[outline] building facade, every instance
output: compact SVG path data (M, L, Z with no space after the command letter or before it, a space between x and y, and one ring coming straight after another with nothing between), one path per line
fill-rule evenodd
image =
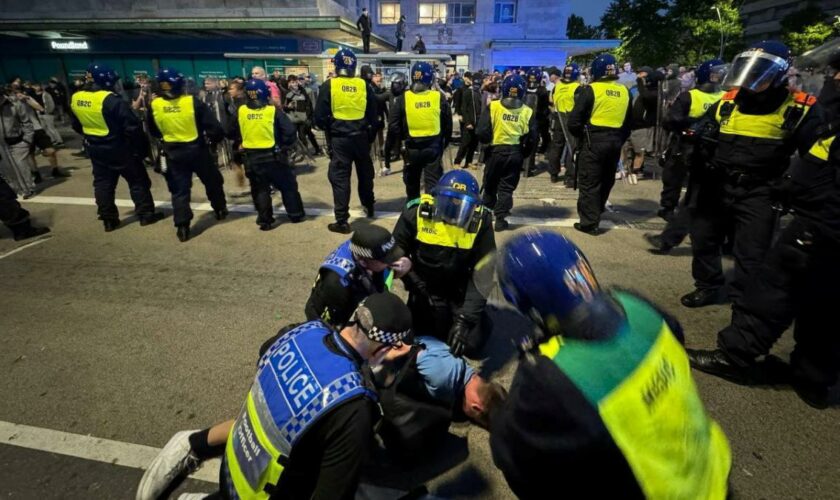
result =
M745 28L745 40L749 42L779 38L781 34L781 28L780 21L788 15L803 9L809 5L809 0L745 0L741 8L741 13ZM840 0L819 0L811 3L817 5L830 16L840 15Z

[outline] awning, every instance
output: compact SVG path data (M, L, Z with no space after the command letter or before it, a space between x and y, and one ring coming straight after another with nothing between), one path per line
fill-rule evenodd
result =
M530 51L540 51L551 50L564 53L568 56L572 56L596 52L607 51L615 49L621 44L621 40L612 39L608 40L597 39L593 40L549 39L538 40L536 39L517 39L513 40L505 39L499 39L497 40L492 40L489 45L495 51L502 51L511 50L522 51L523 55Z

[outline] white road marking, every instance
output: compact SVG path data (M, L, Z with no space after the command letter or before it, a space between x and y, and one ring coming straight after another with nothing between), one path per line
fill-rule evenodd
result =
M99 438L88 435L83 435L13 423L0 420L0 444L3 444L105 463L145 470L161 449L154 447ZM215 459L204 463L200 470L191 475L190 478L218 484L220 461Z
M544 218L513 216L507 219L511 224L518 225L552 227L572 227L578 218ZM39 196L24 201L23 203L54 204L85 206L95 206L95 200L91 198L52 196ZM326 217L334 217L333 209L314 208L306 208L307 216ZM256 211L252 205L228 205L228 211L238 213L255 214ZM376 219L397 219L401 213L398 212L376 212ZM191 208L196 211L213 211L210 203L192 203ZM627 228L626 225L617 224L611 221L605 220L600 222L602 228ZM133 208L134 204L131 200L118 199L114 201L118 207ZM357 218L365 217L363 210L351 210L350 215ZM156 206L160 208L171 209L171 202L157 202ZM285 209L275 207L274 214L286 214Z
M10 256L19 252L23 250L45 242L53 238L50 236L46 236L23 245L7 252L3 254L0 254L0 260Z

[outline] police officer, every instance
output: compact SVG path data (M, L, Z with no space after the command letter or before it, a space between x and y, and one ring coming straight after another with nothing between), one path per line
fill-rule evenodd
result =
M332 153L328 176L333 192L336 222L328 225L330 231L347 234L352 231L349 224L350 179L351 165L355 162L358 181L359 197L368 218L374 216L374 168L370 155L370 145L375 139L377 119L377 107L375 98L363 79L355 77L357 61L355 54L349 48L337 51L333 59L337 75L321 85L315 110L315 124L327 132L330 138Z
M237 109L237 120L232 120L233 127L229 132L229 138L236 143L241 143L247 176L250 181L252 199L258 214L256 222L262 231L270 230L274 221L271 194L272 186L280 192L285 210L290 220L295 224L304 220L305 214L295 174L288 160L288 151L297 141L296 128L287 116L270 103L270 91L264 80L250 79L245 86L248 101Z
M483 203L495 213L495 231L503 231L509 227L507 220L513 205L513 193L518 185L524 160L531 154L536 146L537 136L536 118L533 109L525 105L523 101L526 89L525 81L518 75L510 75L502 82L502 100L491 101L487 112L481 115L477 132L480 141L490 145L490 156L486 163L483 185Z
M708 112L719 125L718 145L711 162L712 172L704 176L691 222L691 239L693 252L692 271L696 289L680 299L685 307L700 307L717 302L724 283L721 261L721 246L729 228L734 227L734 246L735 268L729 296L736 303L741 296L749 278L761 263L770 246L778 216L771 199L772 185L778 181L789 164L789 158L797 147L811 148L802 138L801 132L819 122L822 116L821 109L815 108L816 98L803 93L791 94L786 88L787 73L791 63L790 50L781 42L765 41L754 45L737 56L723 83L724 88L732 88Z
M573 224L576 230L593 235L600 234L599 223L611 190L615 182L615 174L622 146L630 134L631 111L629 90L617 82L616 58L609 54L601 54L594 59L591 68L592 83L580 90L569 115L568 126L570 132L578 141L577 171L579 194L577 205L580 222Z
M695 75L697 87L687 92L681 93L670 107L662 127L672 135L662 175L663 186L660 204L662 208L657 213L669 223L661 235L644 235L654 248L655 253L665 254L680 244L688 233L689 223L689 214L692 206L696 206L697 182L690 183L682 207L675 216L675 212L682 188L691 170L692 175L702 177L706 164L705 158L699 150L695 151L694 145L688 137L683 138L683 134L693 134L690 130L706 113L724 94L720 89L720 66L724 63L716 58L704 62L696 69Z
M154 201L150 190L151 182L141 160L148 154L147 139L143 132L142 124L125 101L113 91L119 77L112 69L104 65L94 63L89 66L86 75L86 82L82 90L75 92L71 98L72 126L75 131L84 136L85 149L92 162L94 191L99 217L103 222L106 233L114 230L120 226L119 213L115 203L115 191L120 176L126 179L141 227L162 220L165 214L155 211Z
M539 148L535 146L529 157L527 157L526 176L534 175L536 155L539 151L543 155L546 151L550 142L549 125L550 112L549 107L549 94L546 88L542 84L542 72L541 68L532 68L527 71L525 76L527 89L524 98L525 104L531 108L536 119L537 131L541 140L541 144Z
M452 117L449 105L443 93L432 89L434 82L434 70L431 64L424 62L416 62L411 69L411 87L396 99L389 115L388 134L396 140L405 139L406 159L403 176L408 201L420 197L420 180L422 174L424 181L424 191L428 193L434 188L443 173L442 155L450 140L452 129Z
M464 72L465 85L460 91L460 98L456 106L455 113L461 116L461 136L460 145L454 160L454 167L461 167L461 162L465 161L463 168L471 168L476 150L478 146L478 139L476 135L476 128L483 110L481 86L483 77L481 73Z
M472 274L479 261L495 249L495 238L491 227L492 219L490 211L481 205L478 182L465 170L456 170L445 173L433 191L409 202L399 219L393 233L396 241L411 262L411 271L403 277L403 282L409 293L408 303L413 315L415 332L419 335L433 336L448 343L453 354L472 356L478 352L486 340L484 335L487 331L481 324L486 301L472 283Z
M552 135L552 146L549 152L548 166L551 182L558 183L561 166L565 164L566 170L564 182L565 186L570 188L574 187L575 172L574 161L570 161L574 154L573 147L569 143L567 123L569 114L574 107L575 99L581 87L579 82L580 72L578 65L572 62L564 67L559 80L555 82L552 92L552 101L555 109L554 124ZM566 151L567 146L570 150L570 154L567 160Z
M811 133L806 131L811 147L794 161L780 192L783 203L795 214L757 270L753 272L740 302L734 306L731 323L718 334L716 351L688 350L693 367L708 373L743 384L760 383L759 361L794 322L795 347L790 357L792 384L798 395L810 406L821 409L840 402L830 398L831 388L837 386L840 372L840 341L831 326L836 323L836 309L840 297L834 284L840 280L840 265L837 258L840 253L840 139L835 128L823 124ZM833 77L820 95L820 103L831 102L829 111L835 116L840 110L837 101L823 100L824 95L840 89L840 41L835 40L813 51L820 57L810 60L809 65L818 68L828 64Z
M193 214L190 204L193 173L204 184L207 197L213 209L216 220L224 220L228 214L222 176L217 167L210 150L224 138L224 132L217 118L208 105L191 95L184 93L184 76L176 69L171 67L160 70L157 76L159 96L150 102L149 129L153 137L163 138L163 154L167 168L164 174L172 197L173 219L178 239L185 243L190 237L190 224Z
M536 323L537 338L524 342L525 352L516 371L506 405L491 417L490 444L494 463L501 469L514 493L521 498L543 498L553 490L568 498L726 498L732 456L724 432L706 413L693 382L678 323L644 299L629 292L601 290L585 256L573 243L557 233L531 231L515 236L500 250L495 267L504 298ZM557 472L562 471L563 480L558 483Z
M33 226L30 219L29 214L17 201L15 193L2 177L0 177L0 220L12 231L14 240L18 241L42 235L51 231L49 228L43 227Z
M382 176L390 175L391 171L391 162L399 159L402 155L402 131L396 136L389 131L387 131L384 149L384 165L381 171ZM405 91L407 87L406 76L402 73L396 73L393 77L390 84L390 90L388 93L388 101L387 105L388 109L393 109L396 102L396 98L402 95Z
M400 278L411 269L411 262L405 257L402 249L397 245L392 234L384 228L372 225L364 225L355 230L351 238L329 254L319 268L318 274L305 307L305 313L308 320L319 319L337 328L346 324L357 306L364 298L372 294L390 290L394 278Z

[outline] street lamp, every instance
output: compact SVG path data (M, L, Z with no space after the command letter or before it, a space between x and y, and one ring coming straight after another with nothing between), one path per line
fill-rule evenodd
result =
M721 60L723 59L724 43L724 30L721 12L718 6L714 5L711 9L716 11L719 19L720 27L720 42L719 59Z

